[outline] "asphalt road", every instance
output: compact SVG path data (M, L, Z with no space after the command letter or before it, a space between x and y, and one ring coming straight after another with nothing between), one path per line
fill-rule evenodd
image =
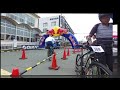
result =
M50 61L46 60L45 62L40 64L34 68L23 74L24 77L31 77L31 76L36 78L37 77L52 77L54 76L52 75L57 75L53 77L67 77L68 77L68 75L71 77L76 77L75 68L75 59L77 54L78 53L74 54L71 52L74 50L70 49L70 55L69 57L68 55L66 60L62 60L64 49L55 49L55 52L60 54L58 54L56 55L57 63L58 67L59 66L61 67L57 70L50 70L49 67L51 66L52 62L53 61ZM18 68L20 73L21 72L22 72L26 70L26 68L31 67L35 65L36 65L36 63L40 62L45 59L47 58L47 50L46 49L42 50L26 50L26 55L27 59L24 60L18 59L21 58L22 51L10 52L2 52L1 55L1 69L5 70L9 72L12 72L13 68ZM116 71L115 74L116 75L118 70L114 69ZM69 49L66 49L66 53L67 51ZM59 75L63 75L64 76L59 76Z
M27 59L23 60L19 59L20 58L22 53L21 51L13 52L2 52L1 55L1 68L9 72L12 72L13 68L18 68L20 73L27 69L26 68L34 66L35 64L47 58L47 50L45 49L43 50L27 50L26 53ZM55 49L55 52L60 54L56 55L57 63L58 67L59 66L61 67L57 70L49 70L48 67L50 67L52 63L52 61L49 61L47 60L31 70L25 73L24 75L74 75L76 74L74 70L75 68L75 59L77 54L72 54L72 49L70 49L70 55L69 57L68 55L66 60L62 60L64 49ZM66 49L66 53L67 51L69 49Z

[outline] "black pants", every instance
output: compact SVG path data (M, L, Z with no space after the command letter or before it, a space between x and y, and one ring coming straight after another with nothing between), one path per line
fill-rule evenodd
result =
M103 64L108 66L111 71L113 71L113 55L112 46L110 45L99 45L102 46L103 50L104 48L105 53L103 53L97 54L97 56L99 60L99 62Z

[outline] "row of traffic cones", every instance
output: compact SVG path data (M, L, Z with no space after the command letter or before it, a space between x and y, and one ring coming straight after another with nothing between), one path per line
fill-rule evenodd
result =
M57 65L56 53L54 51L54 54L52 58L52 63L50 67L48 68L50 69L57 70L61 67ZM17 68L13 68L11 76L13 78L18 78L20 74L19 73L19 69ZM68 52L66 54L66 48L64 48L63 58L61 59L66 60L67 59L66 56L70 56L69 48L68 47ZM22 60L26 59L25 49L22 49L22 55L20 59L24 59Z

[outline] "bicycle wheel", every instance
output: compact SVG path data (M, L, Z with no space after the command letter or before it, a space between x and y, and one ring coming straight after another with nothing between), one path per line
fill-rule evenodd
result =
M48 50L48 54L49 60L50 62L52 57L50 57L53 53L54 51L52 47L51 46Z
M50 54L50 49L48 49L47 54L48 58L49 56L48 60L51 61L50 56L49 58Z
M88 69L86 70L86 75L88 75L88 77L110 77L112 75L112 71L107 68L106 66L98 62L93 62L89 65ZM100 72L103 72L103 73ZM105 73L103 74L103 73ZM91 75L89 76L89 75Z
M75 65L75 69L76 75L81 76L79 75L84 75L83 66L82 68L83 64L83 57L81 57L82 55L81 54L77 54L76 59Z

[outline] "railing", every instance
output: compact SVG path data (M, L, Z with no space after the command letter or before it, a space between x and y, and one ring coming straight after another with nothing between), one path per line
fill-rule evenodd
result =
M1 42L0 48L2 49L0 50L13 49L14 49L14 45L12 41L5 41L7 42L3 41L5 42ZM17 47L18 49L22 47L22 45L38 45L38 43L36 42L19 42L18 40L17 45L16 49Z

